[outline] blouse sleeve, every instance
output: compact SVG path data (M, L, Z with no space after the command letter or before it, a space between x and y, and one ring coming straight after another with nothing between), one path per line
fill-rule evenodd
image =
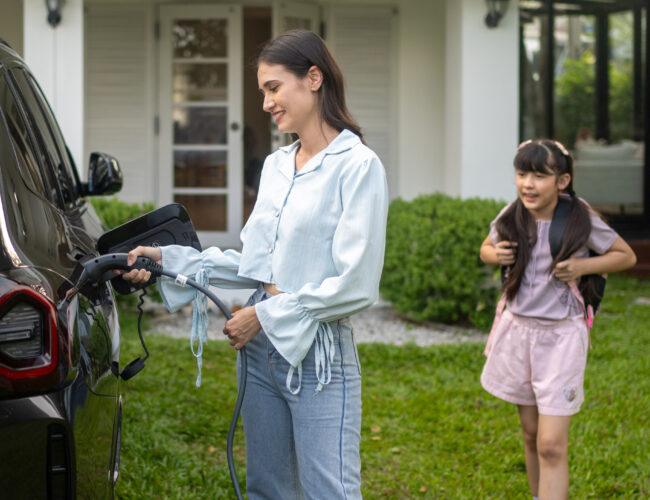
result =
M341 192L343 211L333 236L332 247L332 258L338 274L318 283L307 283L294 293L281 293L255 305L257 316L266 334L280 354L294 367L299 365L311 346L321 322L328 322L348 316L370 306L378 297L378 288L384 257L388 195L384 169L380 161L375 157L364 162L341 181Z
M176 245L162 246L162 265L165 270L184 275L197 281L204 281L196 279L197 273L206 272L208 284L227 289L254 288L258 287L258 282L250 279L238 276L239 263L241 254L233 250L227 250L223 253L218 247L211 247L201 252L191 247ZM158 281L160 293L166 306L170 312L174 312L194 299L197 290L190 287L177 285L173 279L163 276Z

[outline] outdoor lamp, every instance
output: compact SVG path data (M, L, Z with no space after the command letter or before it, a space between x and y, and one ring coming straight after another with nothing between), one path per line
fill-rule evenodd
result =
M507 9L508 4L508 0L486 0L488 12L485 18L485 23L488 28L493 28L497 27L499 22L504 15Z
M64 0L45 0L45 2L48 14L47 15L47 22L54 28L60 23L61 19L61 11Z

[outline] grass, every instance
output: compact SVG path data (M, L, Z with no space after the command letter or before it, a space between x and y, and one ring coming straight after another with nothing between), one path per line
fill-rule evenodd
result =
M478 379L483 365L482 344L465 344L424 347L359 344L363 375L363 398L362 455L364 499L407 498L474 499L529 498L522 445L516 408L483 392ZM233 498L225 458L226 437L235 397L234 351L223 341L210 341L204 354L203 386L195 389L196 365L189 351L189 340L148 335L147 344L152 354L143 373L124 384L124 432L121 473L115 496L122 499L158 498L183 499ZM648 418L650 406L650 282L615 276L610 279L601 314L596 318L586 376L586 401L572 422L570 437L570 498L650 498L650 435ZM133 316L123 315L123 363L140 354ZM236 436L236 457L240 479L244 481L245 457L241 428Z

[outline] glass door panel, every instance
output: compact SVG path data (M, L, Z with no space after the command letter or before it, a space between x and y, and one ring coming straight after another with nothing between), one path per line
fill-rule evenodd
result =
M241 96L241 8L237 6L194 5L190 6L161 6L161 70L160 81L161 137L160 157L163 174L160 181L161 202L179 202L187 208L203 245L238 246L238 235L241 228L241 171L242 139L240 127L242 111Z
M594 104L595 94L595 16L579 15L555 16L554 32L554 138L565 144L568 149L573 150L576 142L594 135L595 125L595 108Z
M546 67L549 63L547 44L542 36L543 30L543 25L548 23L547 15L539 15L532 17L522 17L520 53L520 86L521 118L520 131L522 138L526 139L546 136L548 128L548 115L544 103L544 98L548 84Z
M175 187L208 187L223 188L227 187L227 151L174 151L174 183Z

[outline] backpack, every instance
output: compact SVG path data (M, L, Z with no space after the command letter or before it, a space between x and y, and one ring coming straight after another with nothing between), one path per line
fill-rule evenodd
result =
M593 326L593 320L599 309L606 285L606 275L591 274L582 276L577 284L575 281L569 283L570 290L582 306L588 330ZM562 247L562 239L570 211L571 200L565 196L559 196L552 218L549 230L549 241L552 259L555 259ZM492 337L506 304L505 294L502 294L497 306L494 322L488 339L484 353L487 356L491 346ZM501 266L501 283L505 281L507 274L508 266ZM589 249L590 257L599 254Z

